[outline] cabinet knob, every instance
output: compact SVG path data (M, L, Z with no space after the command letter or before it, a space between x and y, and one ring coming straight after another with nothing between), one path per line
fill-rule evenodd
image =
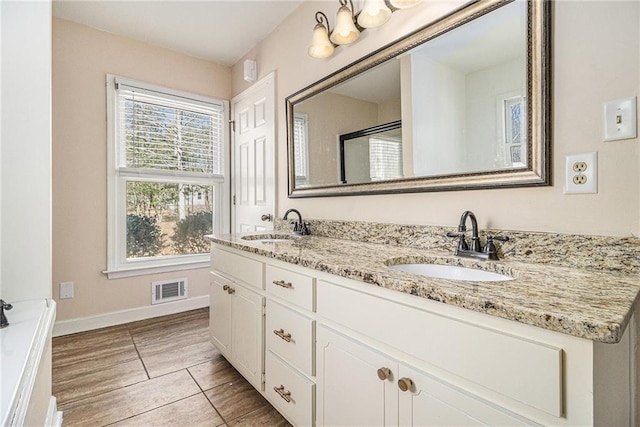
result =
M231 287L229 287L227 291L229 295L235 294L235 289Z
M377 374L379 379L384 381L391 378L391 372L389 368L384 367L377 369Z
M405 392L411 390L413 387L413 382L410 378L404 377L398 380L398 386L401 391Z
M291 342L292 338L291 334L289 333L284 333L286 332L282 329L278 329L280 330L275 330L272 332L283 340L287 342Z
M223 288L224 291L228 291L229 288L231 288L227 285L224 285Z
M273 389L281 398L287 402L291 402L291 393L289 390L285 390L285 386L281 385L278 387L274 386Z
M281 280L274 280L273 283L274 284L281 287L286 288L292 288L292 283Z

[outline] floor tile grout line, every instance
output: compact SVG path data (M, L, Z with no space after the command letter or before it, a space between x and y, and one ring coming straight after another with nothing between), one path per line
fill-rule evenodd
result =
M244 414L238 416L228 421L225 420L225 423L228 424L239 419L244 418L248 416L269 406L274 407L269 402L265 400L265 403L259 407L251 411Z
M141 355L134 338L132 332L131 334L131 330L127 327L127 332L128 332L135 350L146 374L149 381L151 378L146 365Z
M159 409L182 401L198 395L202 392L198 392L193 394L179 399L159 406L153 408L136 414L129 417L118 420L111 423L102 425L102 427L110 426L121 422L127 420L131 419L140 415L142 415Z
M189 369L190 368L186 368L186 370L196 384L207 401L218 415L223 422L223 424L227 424L226 420L213 404L209 399L205 393L205 391L202 387L198 382ZM198 365L194 365L192 366L196 366Z
M137 385L145 382L154 380L165 376L174 374L183 370L187 370L187 368L182 368L182 369L164 374L160 375L156 377L144 380L134 383L119 387L112 390L107 391L96 394L92 396L88 396L78 400L74 401L72 406L76 406L79 402L90 399L98 397L116 391L125 389L129 387ZM190 397L199 393L197 392L192 395L186 397ZM61 409L66 404L60 405Z

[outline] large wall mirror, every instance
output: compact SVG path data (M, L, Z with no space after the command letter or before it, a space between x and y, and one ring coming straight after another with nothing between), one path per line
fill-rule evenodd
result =
M286 98L289 181L289 197L309 197L550 185L550 32L550 0L480 0L471 2L451 14Z

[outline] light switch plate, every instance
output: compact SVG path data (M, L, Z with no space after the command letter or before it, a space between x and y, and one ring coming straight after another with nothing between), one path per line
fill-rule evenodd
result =
M598 176L597 157L597 152L590 152L581 154L567 155L565 159L565 175L564 194L574 194L597 193L597 180Z
M636 97L626 98L605 102L603 106L604 132L604 141L610 141L636 138L637 132Z

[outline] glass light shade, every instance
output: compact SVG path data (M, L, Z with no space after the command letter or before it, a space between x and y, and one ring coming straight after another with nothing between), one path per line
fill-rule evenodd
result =
M423 0L390 0L390 4L396 8L399 9L404 9L412 7L416 5L422 1Z
M337 14L335 27L331 34L330 39L335 45L343 45L351 43L358 39L359 35L359 32L354 23L351 10L345 6L341 6Z
M334 51L334 47L329 39L327 28L322 24L318 23L314 28L313 33L311 46L309 47L308 52L309 56L316 58L324 58L328 57L332 55Z
M358 24L363 28L374 28L382 25L390 19L392 12L386 5L384 0L365 0L363 8L357 18Z

